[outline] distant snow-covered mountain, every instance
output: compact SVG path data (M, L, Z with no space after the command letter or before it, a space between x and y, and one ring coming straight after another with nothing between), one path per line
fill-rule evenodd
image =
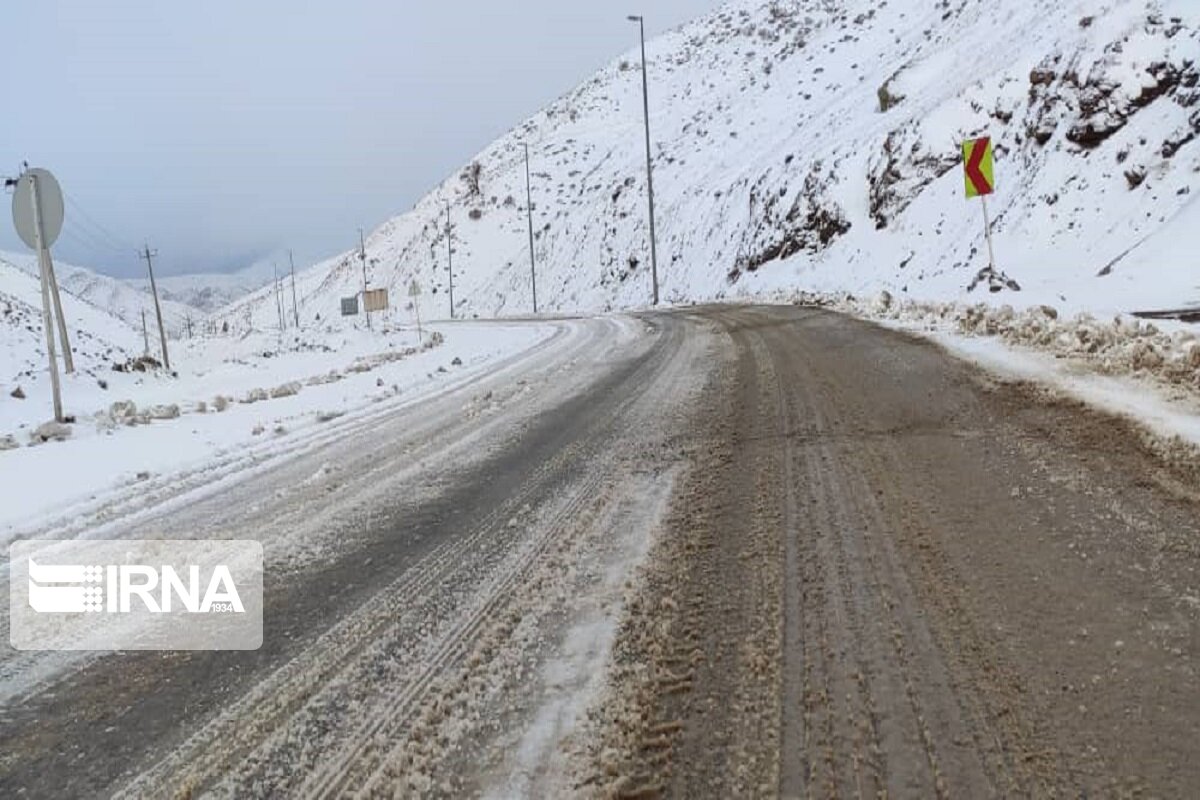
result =
M54 263L55 275L62 290L118 318L140 331L143 311L151 325L155 324L153 299L151 294L136 283L100 274L90 269L65 263L56 259ZM164 323L170 336L178 337L184 334L189 318L194 324L204 317L204 312L196 307L160 295ZM0 252L0 262L6 262L37 280L38 268L36 256L32 254Z
M1190 0L950 0L921 4L867 0L736 0L648 44L659 276L664 301L676 302L754 295L782 288L890 292L901 297L1040 303L1108 312L1200 301L1200 206L1195 205L1200 182L1200 6ZM424 312L447 316L446 200L451 205L456 313L463 315L521 314L531 309L523 143L531 147L539 302L544 311L598 310L647 305L650 277L639 56L631 51L488 147L411 209L381 225L367 240L369 284L390 289L394 304L406 306L409 281L421 283ZM998 265L1023 291L966 290L986 262L980 202L964 199L960 142L986 132L995 139L998 191L990 200ZM297 282L305 318L337 319L339 299L362 290L362 267L350 251L307 269ZM277 298L265 287L218 312L234 325L278 325Z
M207 312L211 312L231 303L270 282L272 277L271 264L263 262L256 263L240 271L229 273L201 273L155 277L162 298ZM130 279L128 282L144 292L149 285L149 279Z

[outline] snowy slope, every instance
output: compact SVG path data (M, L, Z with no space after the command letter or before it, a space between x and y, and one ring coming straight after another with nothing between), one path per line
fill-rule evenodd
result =
M149 292L132 283L97 273L89 269L64 263L56 259L54 265L56 277L62 290L125 321L140 332L142 310L146 312L149 326L155 324L153 300ZM189 316L194 322L205 316L200 309L161 296L164 321L170 337L183 336ZM0 261L13 265L36 279L38 272L36 256L31 253L18 253L0 252Z
M865 292L883 289L921 299L975 299L1109 311L1200 303L1199 227L1193 225L1200 153L1196 63L1200 54L1200 4L1187 1L946 0L925 4L863 0L735 0L724 8L648 44L660 274L664 301L677 302L758 294L782 287ZM478 192L468 167L373 233L367 243L370 282L402 294L413 276L425 287L424 303L437 315L447 315L445 200L450 200L454 242L455 300L461 315L521 314L531 308L522 141L531 148L539 298L543 310L598 310L648 304L649 277L639 64L631 52L478 154ZM961 139L987 132L996 139L998 192L990 201L999 267L1024 289L1022 293L965 289L986 262L980 203L964 199L959 150ZM308 315L335 316L339 299L362 289L362 270L350 252L307 269L300 280L301 304ZM277 325L276 298L265 289L221 312L233 324Z
M0 260L0 369L1 404L9 405L27 402L10 398L9 394L19 385L29 396L28 403L34 402L34 388L48 382L46 371L45 338L43 332L40 282L32 275L4 260ZM113 363L120 363L142 351L141 334L116 316L63 290L61 295L76 367L81 376L107 376Z

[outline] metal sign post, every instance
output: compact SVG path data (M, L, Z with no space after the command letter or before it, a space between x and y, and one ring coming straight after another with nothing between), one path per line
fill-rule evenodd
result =
M994 271L996 267L990 219L987 205L986 196L981 196L981 200L985 227L985 234L989 258L989 265Z
M414 277L410 284L408 293L413 302L416 320L419 344L423 344L423 337L419 309L419 297L421 293L421 289L419 284Z

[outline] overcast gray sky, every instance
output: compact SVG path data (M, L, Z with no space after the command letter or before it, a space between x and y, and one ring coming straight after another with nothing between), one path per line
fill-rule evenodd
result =
M68 196L67 229L55 249L58 258L123 276L142 274L132 248L149 238L164 273L234 270L280 248L294 248L305 263L352 246L359 226L370 229L411 204L490 141L636 44L636 26L624 20L627 12L647 15L648 37L717 7L719 0L435 0L426 3L407 0L8 0L0 13L0 91L5 119L0 127L0 174L15 174L22 159L54 171ZM0 224L0 249L22 250L10 223Z

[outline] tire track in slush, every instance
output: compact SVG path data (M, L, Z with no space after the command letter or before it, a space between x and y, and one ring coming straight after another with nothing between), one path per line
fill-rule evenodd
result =
M557 463L548 461L535 470L516 496L490 511L470 533L439 545L393 583L363 604L360 609L322 635L311 648L290 660L188 740L129 787L141 792L166 783L166 777L187 767L192 774L188 782L202 785L226 764L252 749L252 745L297 710L312 693L342 670L381 634L413 597L419 597L445 580L462 558L503 526L498 524L520 510L552 476ZM275 707L271 713L262 713L268 707Z
M1005 738L1021 752L1041 752L1030 741L1031 733L1008 703L998 707L996 698L1003 693L994 677L1000 665L992 664L979 673L962 656L973 653L982 658L990 649L981 640L940 642L921 606L939 605L941 619L963 618L955 601L962 577L918 575L904 568L898 546L907 536L897 521L911 522L915 515L886 512L885 501L895 510L914 500L900 495L895 478L905 467L902 446L907 436L955 436L955 431L912 429L886 430L886 423L860 410L861 402L829 375L807 370L802 384L821 389L812 394L815 415L826 416L836 412L856 435L838 437L821 442L830 463L835 464L844 490L836 496L845 505L854 497L859 523L843 529L858 534L870 583L877 587L892 625L896 662L904 675L903 692L909 699L934 782L932 789L946 797L952 786L973 796L1004 793L1041 794L1053 791L1024 761L1008 759L997 725L1006 731ZM935 558L927 546L917 546L918 564L936 564L943 573L948 565ZM816 363L816 355L802 342L799 363ZM917 595L914 581L921 578L936 589ZM965 752L963 742L973 741L974 752ZM928 511L918 518L931 519L937 515ZM1000 707L1007 709L998 713L986 709ZM972 681L963 677L975 672Z
M843 700L850 747L829 740L824 744L828 751L850 754L855 797L886 793L888 778L880 731L881 717L875 691L875 670L863 651L871 640L864 634L870 620L878 619L854 592L856 576L852 576L846 549L838 534L842 523L831 513L830 502L835 493L829 484L825 454L810 444L828 431L827 423L814 407L810 381L796 380L778 360L779 350L768 350L773 369L789 378L779 391L786 469L784 476L790 513L784 533L788 549L796 551L797 568L789 571L784 617L793 635L785 638L784 675L805 675L804 681L784 680L784 697L802 694L810 714L815 706L825 705L827 718L832 718L835 694L828 688L831 673L844 672L838 686ZM795 746L784 745L782 752L799 754L798 764L781 766L780 795L791 798L805 794L813 743L806 738L795 740ZM824 691L819 700L811 691L811 665L804 660L805 642L802 630L815 630L815 640L822 643ZM825 791L834 795L845 790L838 786L836 760L827 757L830 774L826 776ZM833 610L836 629L844 633L831 649L824 608ZM799 714L793 705L784 705L785 730L797 726L787 718ZM836 670L834 653L849 653L845 669ZM807 512L802 520L797 507L799 495ZM826 735L832 737L832 722L826 722ZM827 568L831 561L835 571L831 576ZM864 769L871 786L864 786Z
M460 661L474 642L474 637L496 609L508 600L509 590L516 586L545 552L582 512L609 478L610 465L605 469L603 459L597 451L587 458L591 467L587 478L570 490L565 507L554 514L528 552L514 569L501 577L481 608L461 620L443 641L430 663L395 700L367 719L338 756L301 787L298 796L315 798L330 797L368 788L387 762L387 753L377 755L369 749L380 736L385 742L394 738L395 729L407 723L410 714L438 675L447 672ZM670 344L659 349L655 358L644 360L625 383L637 387L604 415L594 419L588 444L599 450L603 443L618 441L630 430L629 411L662 377L661 367L667 353L676 350L680 341L677 328L668 333Z
M512 517L536 492L538 484L530 483L510 502L493 510L470 534L440 545L400 577L318 638L315 643L237 701L164 760L144 773L117 795L131 797L158 794L154 786L170 794L166 787L172 784L205 786L213 776L249 753L258 742L298 710L316 691L358 658L369 646L386 636L385 631L412 602L440 584L461 565L464 555L476 549L481 541L495 536L503 528L501 521ZM216 743L221 750L210 752L203 751ZM273 712L264 714L263 707L273 707ZM550 472L551 464L541 470L543 474ZM230 751L230 743L238 744L238 749Z
M543 533L515 570L505 575L500 584L490 593L486 606L468 621L469 629L446 644L443 657L430 669L421 691L399 701L368 722L352 739L352 745L311 784L301 788L300 797L327 797L355 794L372 795L388 789L381 785L406 742L399 729L407 726L434 678L458 668L477 639L481 628L509 603L516 589L553 546L561 549L582 536L592 518L610 503L616 474L622 467L622 460L615 456L623 441L636 439L635 429L654 408L635 409L640 406L658 406L651 399L659 391L679 385L682 338L679 325L671 325L666 332L668 343L659 350L657 358L647 361L628 382L637 388L607 414L596 420L597 438L591 443L604 451L580 456L591 464L588 477L571 488L561 509L557 509L543 527ZM369 746L373 740L393 743L390 748L372 751Z
M848 710L848 724L865 736L837 748L854 762L854 781L842 780L841 795L853 784L856 797L863 794L858 768L860 759L873 766L877 792L903 794L920 785L921 791L945 798L948 790L939 764L938 747L927 717L929 701L944 703L946 696L927 686L931 673L937 673L940 656L933 651L913 652L913 642L922 638L912 629L921 612L910 602L903 605L897 600L895 564L881 567L877 541L888 525L875 500L875 487L869 484L855 455L875 437L835 435L828 421L831 407L846 417L846 408L826 378L805 367L814 361L795 351L794 337L772 343L774 358L788 352L791 357L778 363L787 375L797 414L812 419L814 433L804 444L803 480L811 489L812 523L825 547L818 559L832 566L836 577L829 606L839 635L836 652L844 655L837 672L847 674L858 685L861 711ZM990 792L987 783L975 779L963 783L974 787L971 792ZM922 658L921 691L918 687L914 657ZM948 743L958 731L943 731L937 740ZM927 771L917 768L924 761Z
M318 459L338 461L342 472L355 471L358 487L369 483L370 475L412 465L411 460L444 444L465 427L460 415L440 413L447 399L460 396L479 386L495 385L515 370L526 367L526 374L538 376L573 360L600 336L598 329L614 323L588 320L573 324L559 324L551 336L444 391L408 404L401 400L399 412L417 423L385 439L392 444L381 452L382 436L367 437L398 413L395 403L381 403L343 420L335 420L271 446L271 452L263 454L257 448L220 458L215 463L169 475L170 481L158 478L138 484L135 498L127 488L100 502L93 510L50 522L25 535L35 538L66 538L88 530L91 534L128 535L128 531L154 530L155 523L197 509L211 523L208 531L194 531L201 535L226 536L233 525L219 517L248 503L261 504L261 497L246 494L238 482L273 474L295 477L293 485L303 485L311 470L299 476L296 465ZM33 674L32 666L46 660L43 653L16 653L0 662L0 683L7 683L5 702L14 702L34 692L50 689L60 675L54 672L31 683L19 673ZM268 495L269 508L260 508L260 517L270 518L276 531L312 522L312 510L277 491ZM78 671L102 657L95 653L72 653L69 663ZM373 444L369 447L346 447L366 439ZM0 584L7 582L7 570L0 575ZM175 530L175 522L164 527Z
M892 539L903 537L890 506L892 482L879 463L879 452L897 453L909 429L889 426L888 412L858 417L854 388L839 384L838 354L821 339L827 318L819 312L770 309L710 310L734 367L712 391L707 414L711 459L699 461L681 484L664 539L650 558L659 567L647 574L638 608L650 606L674 584L689 587L678 610L666 607L660 620L642 614L638 628L626 628L627 657L647 670L618 673L619 715L601 727L598 773L619 779L590 778L615 797L769 795L787 797L994 796L1029 784L988 769L997 740L993 716L974 713L990 688L964 679L961 660L945 650L970 643L939 640L926 596L914 589L913 563ZM773 645L755 625L775 613L758 592L771 585L772 553L782 562L782 580L777 586L778 674L729 656L757 643L766 652ZM775 686L778 738L761 724L755 695L745 687ZM941 435L947 424L935 408L927 431ZM676 682L673 669L690 655L692 667ZM690 508L697 493L713 492L710 503Z
M639 359L618 383L638 386L607 413L591 420L585 440L536 467L516 496L489 512L473 532L438 549L386 590L377 594L314 646L258 687L187 744L127 788L127 794L139 794L151 787L172 785L204 786L231 764L246 760L258 743L286 725L304 705L315 705L322 687L352 669L368 647L378 651L380 642L393 638L400 625L387 625L414 599L450 582L465 557L479 550L481 543L500 542L510 525L505 523L530 505L574 463L592 461L595 474L576 488L573 500L547 528L515 569L498 579L482 605L452 626L429 654L418 657L427 664L390 703L368 719L351 739L356 743L342 753L334 766L323 766L303 793L317 796L343 791L351 774L349 768L378 734L405 718L404 712L411 709L428 689L433 677L461 657L482 624L550 543L558 522L570 518L598 489L604 474L596 457L603 436L615 432L610 423L623 416L623 410L641 396L671 349L669 344L654 351L655 357ZM274 713L262 714L264 704L274 708ZM497 561L504 548L495 546ZM170 780L171 773L187 776ZM679 337L668 337L676 345Z
M603 484L604 475L594 470L591 478L572 490L570 502L548 522L531 549L512 570L504 574L495 584L480 607L462 618L442 640L433 656L416 676L376 713L369 716L351 738L351 745L343 749L300 787L297 797L316 798L332 797L358 791L377 771L381 757L367 762L368 750L380 735L386 740L393 738L395 729L408 721L408 716L436 678L458 663L474 641L474 637L497 608L508 600L510 590L516 586L555 540L562 523L573 520ZM364 766L368 775L355 784Z

